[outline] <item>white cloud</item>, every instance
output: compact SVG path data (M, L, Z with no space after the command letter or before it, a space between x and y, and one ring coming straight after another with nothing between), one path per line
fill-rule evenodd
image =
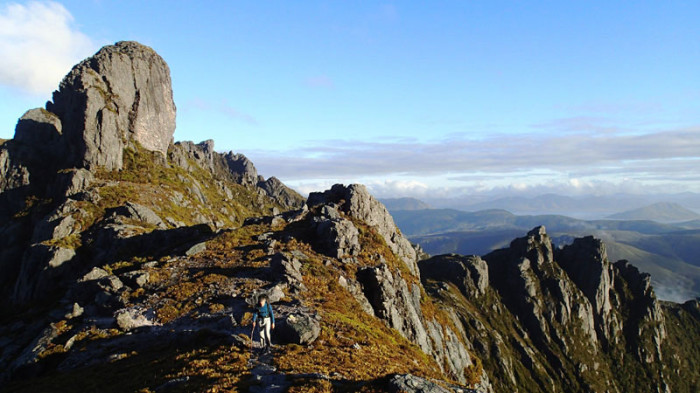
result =
M498 135L479 140L457 137L426 143L415 141L376 142L340 140L311 143L294 150L280 152L260 151L252 152L266 173L274 173L280 177L296 180L350 178L373 176L382 176L386 178L449 175L455 180L462 174L467 180L475 175L482 177L541 177L548 174L563 176L570 173L579 179L596 175L639 178L667 176L669 180L694 172L700 159L700 128L689 128L678 130L659 131L638 135L597 135L566 134L557 136L529 135Z
M56 89L63 76L78 62L92 53L95 46L89 38L75 27L73 17L63 5L55 2L39 2L34 1L24 4L11 3L0 8L0 85L8 86L30 93L44 95Z
M430 187L425 183L415 180L385 180L383 181L371 181L366 184L372 194L378 197L387 197L408 196L419 197L427 195L430 191Z

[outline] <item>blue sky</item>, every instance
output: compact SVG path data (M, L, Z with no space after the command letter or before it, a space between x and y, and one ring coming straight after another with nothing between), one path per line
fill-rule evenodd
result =
M0 2L0 138L12 138L17 118L27 109L43 105L71 65L105 45L121 40L135 40L155 48L170 66L178 114L175 140L215 140L217 150L240 152L250 157L264 176L275 176L303 192L324 188L336 182L363 182L378 196L454 196L479 193L528 193L596 194L700 191L700 23L700 2L538 1L371 2L103 1Z

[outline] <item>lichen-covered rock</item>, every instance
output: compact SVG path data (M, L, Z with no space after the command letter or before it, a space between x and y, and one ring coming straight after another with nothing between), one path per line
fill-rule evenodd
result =
M105 46L93 56L76 65L61 82L59 90L54 93L53 102L47 103L47 110L57 115L61 121L68 158L67 166L87 167L100 166L110 170L122 168L123 149L133 141L150 150L166 154L174 132L176 109L173 100L169 68L163 60L153 49L135 42L122 41L110 46Z

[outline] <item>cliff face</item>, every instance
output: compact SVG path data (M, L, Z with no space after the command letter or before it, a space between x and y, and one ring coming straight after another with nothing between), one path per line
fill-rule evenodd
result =
M592 237L579 238L569 245L555 251L544 228L539 226L522 238L514 240L508 248L492 252L482 258L488 266L488 273L479 257L437 256L420 263L422 276L429 291L439 302L450 304L459 314L476 355L484 361L484 367L496 391L561 391L578 392L683 391L684 381L676 376L667 353L674 345L669 342L667 314L670 309L657 300L650 285L649 275L641 273L626 261L609 263L603 242ZM685 314L689 330L697 329L699 321ZM689 358L698 359L697 346L692 344L691 354ZM697 380L697 372L686 369L690 379Z
M99 386L106 391L223 391L580 392L695 392L699 384L700 310L697 300L683 305L657 302L648 278L626 261L609 262L602 242L589 236L561 249L554 249L544 227L538 227L506 248L483 256L442 255L428 258L399 232L387 210L361 185L336 185L305 200L277 179L260 177L251 161L241 154L215 152L213 141L172 143L175 113L167 64L151 49L130 41L106 47L71 70L46 108L29 110L18 122L15 138L0 145L0 381L7 391L84 391ZM278 319L272 354L261 353L250 336L251 306L262 293L267 294Z

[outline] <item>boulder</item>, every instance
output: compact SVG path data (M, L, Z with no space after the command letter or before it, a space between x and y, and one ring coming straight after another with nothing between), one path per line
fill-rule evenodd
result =
M185 255L188 256L192 256L200 253L205 251L206 249L206 242L200 242L190 247L185 251Z
M129 272L123 274L122 277L127 284L128 285L134 287L144 287L148 282L150 277L149 273L143 270L137 270Z
M154 211L147 207L133 202L128 202L123 206L116 208L112 211L112 217L116 222L123 221L124 218L139 221L145 224L154 226L159 229L164 229L168 227L159 216Z
M317 242L326 255L336 258L342 258L345 256L355 256L359 254L361 250L361 246L359 242L359 231L350 220L339 218L334 219L322 217L314 217L314 224Z
M313 315L302 311L292 313L283 318L279 318L276 324L276 335L282 342L291 343L302 345L308 345L315 341L319 336L321 329L318 315Z
M297 258L289 256L283 253L276 253L271 257L270 264L270 271L273 279L280 280L290 285L299 289L305 289L302 275L300 271L302 264Z
M98 267L94 267L86 274L79 280L79 282L83 282L95 280L98 280L105 277L109 276L109 273L103 269Z
M68 158L66 166L86 167L101 166L108 170L122 169L123 149L135 143L146 149L166 154L175 129L176 108L173 100L169 68L162 58L152 49L139 43L122 41L102 48L93 56L76 65L60 83L59 90L53 93L53 102L47 103L47 110L55 114L61 121Z
M117 324L121 330L126 331L132 330L140 327L147 326L152 326L156 323L151 319L147 318L146 315L139 310L131 308L119 310L114 314Z
M390 378L388 385L390 392L395 393L452 393L452 391L426 379L409 374L397 374Z

